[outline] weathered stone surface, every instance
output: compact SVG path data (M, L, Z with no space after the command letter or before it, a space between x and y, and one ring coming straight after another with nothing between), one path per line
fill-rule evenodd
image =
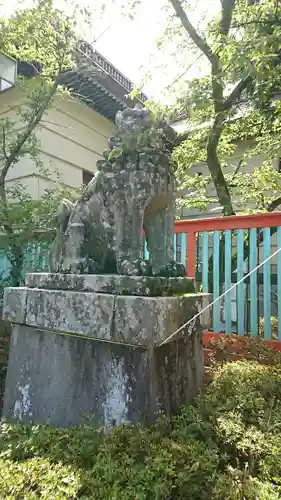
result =
M49 329L85 335L96 338L107 340L111 338L112 317L115 299L113 295L58 291L53 291L34 289L29 289L27 294L26 313L25 324L32 325Z
M102 275L94 274L73 274L35 273L27 275L26 283L28 287L35 288L57 290L67 290L108 293L120 295L159 296L166 296L183 293L195 293L194 281L186 277L181 277L169 278L152 276L154 277L112 275L106 274Z
M79 201L73 204L67 200L63 200L59 209L57 219L57 235L50 253L50 272L93 273L102 273L106 272L130 275L149 275L153 274L177 276L185 274L183 266L174 264L173 249L174 219L174 202L175 180L171 156L165 145L164 132L148 110L137 107L117 113L116 120L117 135L109 139L109 149L105 153L105 160L97 163L98 171L86 188ZM143 259L142 238L142 228L145 230L148 248L151 256L151 263Z
M101 425L118 425L129 422L138 422L148 417L149 407L148 355L145 349L98 342L86 339L60 335L41 331L35 328L14 326L12 336L3 411L3 417L8 420L15 420L27 423L42 423L62 427L74 426L83 423L88 419Z
M5 319L17 323L40 327L46 329L61 332L66 332L88 336L93 338L134 345L142 345L159 344L193 316L201 306L204 295L194 294L178 297L142 297L90 292L79 292L64 290L47 290L36 288L7 288L4 295L5 311ZM9 309L9 297L13 295L14 290L19 304L25 304L25 307L15 309L12 301L12 309ZM19 289L22 295L20 300Z
M47 290L20 288L6 288L4 294L4 307L3 318L12 322L41 327L47 329L53 329L59 331L79 334L107 340L111 338L112 317L114 308L114 303L115 299L113 295L105 294L97 294L73 292L68 292L57 290ZM14 296L21 307L14 308Z
M8 320L12 322L25 323L26 307L27 293L28 289L24 287L12 288L5 288L4 292L2 317L4 320Z
M142 345L148 345L152 343L155 345L159 344L195 315L201 306L202 299L198 293L193 295L178 297L141 297L117 296L115 310L113 327L112 331L116 341Z
M45 423L63 427L80 424L89 418L101 425L116 425L128 422L145 422L154 418L157 413L164 412L169 415L197 394L203 384L203 363L202 330L200 318L192 319L200 309L205 296L196 294L179 297L116 296L103 293L24 288L24 289L5 289L5 317L12 320L12 336L3 414L4 418L33 423ZM164 345L160 346L161 341L166 339L189 319L193 320L183 331ZM14 296L18 305L14 311L9 311L9 304L14 305Z
M188 325L178 336L154 351L155 355L155 367L157 383L158 397L158 406L163 409L164 413L168 416L174 415L181 405L190 403L194 397L198 395L199 390L203 388L204 366L204 356L202 344L202 326L198 317L197 319Z
M203 376L203 355L200 325L194 323L180 340L157 348L149 348L135 347L58 334L20 325L13 326L3 412L3 419L35 424L42 423L62 427L67 427L85 423L89 420L100 425L112 426L124 423L151 422L157 414L164 412L169 416L183 404L190 402L202 386Z

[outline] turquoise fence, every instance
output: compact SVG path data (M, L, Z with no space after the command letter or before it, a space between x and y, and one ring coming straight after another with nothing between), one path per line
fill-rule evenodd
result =
M247 335L256 336L261 332L267 340L281 340L281 252L266 262L261 268L247 276L249 272L269 257L281 247L281 212L276 212L269 214L265 214L193 220L182 220L175 223L174 247L175 259L185 265L187 269L187 275L195 280L198 291L212 294L214 301L246 276L243 282L239 283L235 288L214 303L209 321L210 326L209 331L217 333L236 333L240 335ZM43 272L48 270L48 260L49 242L41 242L36 244L31 244L26 248L24 263L24 275L29 272ZM0 255L0 274L6 278L9 274L9 262L3 251ZM144 256L149 259L149 254L144 243Z
M214 303L210 320L210 331L217 333L236 333L243 336L247 335L256 336L261 333L266 340L281 340L281 252L276 251L281 248L281 212L275 212L270 214L264 214L195 220L178 221L174 229L179 242L181 256L186 252L185 262L188 275L194 278L199 289L207 293L212 293L214 301L237 283L236 287ZM247 276L252 270L265 261L261 267Z
M48 242L38 242L36 243L31 243L26 246L24 253L24 259L23 280L27 273L32 272L44 272L48 270L48 256L50 245ZM10 263L4 250L0 251L0 275L3 280L9 277L10 267Z

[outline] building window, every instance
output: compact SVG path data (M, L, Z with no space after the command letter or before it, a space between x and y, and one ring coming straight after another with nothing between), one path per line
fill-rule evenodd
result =
M17 74L17 61L13 58L10 57L5 54L0 52L0 92L1 92L15 85Z
M10 88L13 86L12 84L0 78L0 92L1 92Z
M94 176L95 175L90 172L83 170L83 185L88 185L90 181L91 181Z

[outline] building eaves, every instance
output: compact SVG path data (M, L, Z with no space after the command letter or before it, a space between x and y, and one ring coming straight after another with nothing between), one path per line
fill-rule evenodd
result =
M119 110L123 110L128 107L133 107L138 103L144 104L148 99L145 94L140 93L138 97L133 99L129 98L129 94L133 89L133 83L127 78L113 65L97 51L84 41L81 41L78 45L76 52L76 66L69 71L61 75L61 84L66 86L73 95L78 98L88 106L107 118L114 122L116 114ZM26 62L19 62L18 67L19 74L29 78L33 77L40 72L40 65L36 64L30 64ZM163 123L166 140L166 145L169 150L173 150L177 134L169 124Z
M76 65L71 71L64 73L61 77L61 84L65 85L68 89L72 93L90 107L112 121L114 121L117 111L125 109L127 107L133 107L137 103L143 103L148 99L144 94L140 94L138 98L132 100L128 96L133 88L133 83L127 78L113 65L97 51L92 48L87 42L80 41L75 55ZM26 62L18 62L18 72L24 76L29 78L35 76L40 70L40 65Z

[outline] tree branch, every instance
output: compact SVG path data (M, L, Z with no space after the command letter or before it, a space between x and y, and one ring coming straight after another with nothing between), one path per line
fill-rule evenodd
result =
M221 0L221 8L222 6L221 13L222 13L220 22L220 26L219 31L221 35L227 36L229 32L231 24L233 13L235 6L235 0Z
M226 110L230 110L233 105L239 98L241 95L242 91L246 89L249 84L253 81L252 75L248 75L248 76L241 80L240 81L225 100L223 107Z
M217 114L221 112L224 108L222 107L224 106L223 99L223 87L220 80L221 76L220 77L220 72L221 68L219 59L216 57L212 63L211 67L212 71L212 81L211 79L212 87L212 95L215 113Z
M209 135L207 147L207 163L217 194L219 203L223 208L224 215L230 216L235 214L232 204L231 198L227 184L224 176L222 170L220 162L217 151L217 147L220 139L223 127L224 118L222 113L218 113L215 119L212 130Z
M232 176L228 184L229 188L235 187L236 186L234 182L235 178L240 170L241 167L243 163L244 159L245 158L241 158L238 163Z
M0 176L0 187L4 186L6 176L9 170L9 169L20 152L26 141L35 129L39 123L51 100L56 91L59 84L59 79L57 78L54 82L49 92L44 99L41 104L35 116L29 123L25 131L19 138L12 149L1 171Z
M2 129L3 139L2 150L4 159L7 160L8 158L7 152L6 149L6 135L5 126L3 125Z
M212 96L215 114L215 119L211 130L209 134L207 148L207 163L217 194L220 205L223 207L224 215L235 215L230 194L228 188L221 166L217 150L226 117L226 111L230 109L246 87L251 81L251 77L247 77L239 82L228 97L224 100L223 91L223 86L221 81L222 75L221 64L219 56L214 52L205 39L201 37L190 22L186 13L182 6L181 0L170 0L176 14L190 38L201 52L205 54L211 64L212 92ZM222 36L227 36L229 31L235 6L235 0L221 0L221 18L219 27L219 31Z
M186 13L183 8L180 0L170 0L171 3L177 16L180 20L183 26L190 37L195 44L205 55L211 63L217 57L208 44L205 39L198 34L196 30L190 22L188 18Z
M241 23L232 24L231 27L232 28L238 28L250 25L255 25L259 24L265 26L280 26L281 24L281 20L279 19L275 19L277 20L259 20L245 21Z
M281 196L278 197L274 200L266 207L268 212L271 212L275 210L281 203Z

